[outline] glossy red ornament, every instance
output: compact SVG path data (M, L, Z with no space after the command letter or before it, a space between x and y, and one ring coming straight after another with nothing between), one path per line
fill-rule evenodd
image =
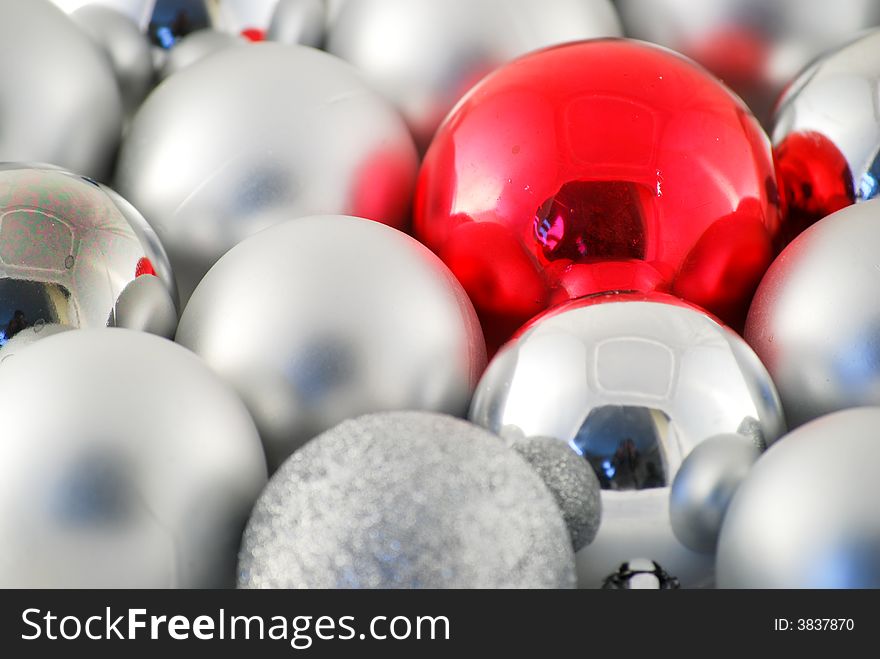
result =
M778 194L769 141L750 111L715 78L687 59L659 47L629 40L594 40L534 52L495 71L473 88L450 114L434 138L420 172L414 216L415 235L438 253L465 286L480 315L490 348L495 349L530 317L561 301L610 290L662 291L677 295L713 313L736 328L742 324L752 294L774 254L774 245L781 230Z

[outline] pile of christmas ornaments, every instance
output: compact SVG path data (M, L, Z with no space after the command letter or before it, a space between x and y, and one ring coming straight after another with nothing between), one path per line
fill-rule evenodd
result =
M592 0L102 0L0 0L0 585L66 587L880 587L880 200L880 87L880 7L869 0L815 2Z

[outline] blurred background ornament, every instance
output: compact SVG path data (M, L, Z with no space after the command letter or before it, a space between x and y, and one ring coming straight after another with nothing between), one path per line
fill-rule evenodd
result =
M678 589L680 584L678 579L670 575L657 563L649 559L634 559L621 564L617 571L605 578L602 585L602 589L640 589L655 590Z
M824 55L808 66L789 86L779 101L775 116L773 139L781 184L786 193L789 212L796 215L799 223L806 226L845 206L874 198L880 191L880 115L876 102L880 89L880 30L874 30L838 49ZM871 3L879 14L880 4ZM834 13L840 12L840 7L834 6Z
M821 0L702 0L697 3L687 0L617 0L616 4L628 36L658 43L683 53L706 67L738 93L765 125L769 127L772 106L784 86L816 56L847 41L860 31L880 23L880 6L873 0L843 0L833 3Z
M167 337L173 336L177 319L173 278L164 251L150 228L130 205L113 192L89 179L49 166L0 163L0 346L28 327L49 324L58 324L74 328L130 325L132 329L151 329ZM144 277L157 280L150 283L134 283Z
M152 0L152 9L147 28L148 36L153 44L163 49L170 49L181 39L192 32L214 26L216 22L218 8L220 3L216 0Z
M699 444L686 456L673 480L670 495L670 519L673 532L682 544L697 552L710 553L715 551L723 519L736 490L764 449L744 436L736 434L726 434L709 438Z
M720 433L749 432L769 444L784 432L784 419L773 384L759 360L740 337L700 311L669 296L654 293L650 296L620 294L585 298L562 305L533 321L497 353L477 386L470 412L471 420L513 442L529 437L552 437L571 446L593 468L602 487L602 519L596 539L577 554L580 587L598 587L626 556L651 556L689 587L711 584L713 559L690 551L677 540L670 525L669 506L670 487L683 460L701 442Z
M398 412L369 415L342 423L309 442L282 465L258 500L245 531L239 563L239 586L247 588L573 588L575 580L571 540L553 496L526 462L491 434L464 421L437 414Z
M717 581L720 588L880 588L880 516L877 505L880 494L880 479L876 476L880 453L877 430L880 425L880 408L862 408L843 411L817 419L793 431L772 447L758 460L738 490L723 523L717 554Z
M83 7L92 6L99 6L109 8L125 15L133 21L139 28L144 29L147 25L157 0L53 0L51 1L69 15Z
M608 0L555 0L552 9L539 0L360 0L338 4L329 25L326 46L328 51L349 61L361 70L372 85L393 101L403 114L420 148L425 149L443 118L461 96L477 81L498 66L531 50L582 39L619 36L621 32L616 13Z
M72 20L47 0L3 0L0 4L0 160L48 162L99 179L107 178L120 137L122 126L122 102L110 63L101 51Z
M415 202L414 234L440 255L468 291L481 319L491 353L530 317L563 300L611 290L666 290L713 312L735 327L742 327L749 299L772 258L780 224L775 177L768 139L746 108L720 83L691 62L657 46L624 40L599 40L535 52L497 70L472 89L441 127L422 165Z
M116 175L117 190L145 214L169 251L183 302L214 262L233 245L277 220L317 213L347 213L401 227L408 224L410 201L418 164L415 148L405 126L390 104L367 87L355 70L337 58L308 47L262 43L224 50L170 77L151 94L136 115L121 150Z
M326 0L278 0L273 11L266 36L267 40L290 44L300 44L308 46L319 47L323 44L326 30L327 15Z
M154 76L152 57L149 43L135 22L128 16L116 10L100 4L91 4L82 7L71 14L72 18L105 53L109 59L118 84L125 112L130 116L137 108L150 90Z
M169 341L119 328L66 332L44 339L0 363L0 415L3 419L4 439L0 444L0 582L3 587L228 587L234 583L236 555L247 514L266 482L266 468L257 432L242 402L199 359Z
M263 438L271 470L304 442L345 419L364 413L386 410L421 409L465 416L473 389L486 364L484 342L474 310L463 290L439 259L410 236L375 222L346 216L313 216L280 223L246 240L223 256L200 283L183 313L175 340L194 351L236 388L250 408Z
M240 36L208 28L204 28L191 33L177 41L167 52L158 76L163 80L197 62L213 54L231 47L246 45L248 41Z
M880 322L880 301L875 293L880 283L877 256L880 251L880 199L844 208L810 227L783 251L767 272L753 300L745 330L745 338L765 364L776 384L790 425L794 427L823 414L850 407L880 404L880 346L877 339Z
M601 520L601 486L590 465L572 448L552 437L521 438L511 445L536 471L555 498L571 536L574 550L578 551L594 540Z

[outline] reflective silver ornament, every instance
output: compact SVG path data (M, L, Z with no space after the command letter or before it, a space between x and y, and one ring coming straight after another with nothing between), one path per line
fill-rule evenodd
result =
M690 551L675 538L669 520L669 489L682 461L703 439L748 428L769 444L784 431L784 422L775 389L762 364L741 338L706 315L667 296L653 294L649 300L633 294L585 298L565 304L536 321L498 352L477 387L469 416L473 421L513 441L523 437L550 436L569 444L591 464L602 485L602 519L596 540L577 554L580 586L595 587L628 556L651 556L689 587L705 585L712 580L712 559Z
M833 3L822 0L707 0L696 3L688 0L616 0L627 35L661 44L688 55L710 69L741 95L762 122L768 126L773 103L786 84L817 55L846 41L862 30L880 23L880 8L874 0L843 0Z
M175 339L198 354L237 389L247 403L260 430L272 469L303 443L346 418L380 410L419 409L465 415L472 391L486 363L485 343L474 310L459 283L436 256L410 236L375 222L344 216L312 216L278 224L246 240L225 254L199 284L184 312Z
M408 220L408 208L416 174L417 154L404 124L388 102L372 92L348 64L310 47L252 43L245 48L222 51L167 79L149 96L135 117L121 151L116 176L117 189L145 214L169 251L183 301L215 261L234 244L279 220L317 213L345 213L376 219L401 228Z
M170 76L213 54L232 47L247 45L247 41L240 36L207 28L190 33L175 43L164 58L159 75L160 79L164 80Z
M120 95L110 63L99 49L73 21L47 0L3 0L0 4L0 143L0 161L24 161L49 162L98 179L106 178L121 135L123 113Z
M425 149L443 118L461 96L482 77L500 65L531 50L575 40L621 35L620 24L611 3L606 0L556 0L551 9L541 0L360 0L340 4L329 27L326 46L328 51L349 61L361 70L374 87L391 99L401 111L420 147Z
M245 531L239 563L239 587L251 588L561 588L575 585L574 560L570 538L553 497L528 464L491 434L464 421L437 414L400 412L369 415L342 423L307 444L282 465L258 500Z
M512 447L533 467L555 498L572 539L574 550L578 551L594 540L601 520L601 489L597 478L591 467L570 447L554 438L544 437L522 438L514 442Z
M771 265L758 288L748 314L744 336L765 364L776 384L789 422L794 427L828 412L863 405L880 404L880 344L877 337L880 324L880 300L875 293L880 283L877 256L880 252L880 199L845 208L813 225L792 242Z
M322 44L324 37L326 18L326 0L279 0L274 9L266 36L267 40L291 44L299 44L316 47Z
M111 63L120 91L125 112L130 115L135 111L150 90L154 75L150 45L138 25L127 16L111 8L96 4L91 4L82 7L72 13L71 17L105 53Z
M173 280L167 258L155 235L140 215L115 192L89 179L49 166L0 163L0 346L24 329L49 324L58 324L74 328L117 326L153 331L167 337L173 336L177 318ZM145 278L156 281L138 281Z
M793 431L762 455L736 493L723 523L717 554L717 583L721 588L880 588L880 515L877 504L880 499L880 479L876 476L880 453L877 430L880 425L880 408L860 408L843 411L817 419Z
M116 329L73 331L49 337L0 362L0 413L5 437L0 446L0 584L5 587L224 587L234 584L236 555L247 513L266 482L266 469L257 432L241 400L193 355L169 341L138 332Z
M715 551L723 519L734 494L751 467L761 454L762 448L741 435L717 435L698 444L683 461L673 481L670 494L670 519L673 531L680 542L692 550L703 553L711 553Z

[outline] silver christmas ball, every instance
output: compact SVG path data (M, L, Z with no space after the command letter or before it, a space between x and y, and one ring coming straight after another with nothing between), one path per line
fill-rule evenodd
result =
M138 332L107 328L64 333L44 339L0 363L0 414L5 434L0 450L0 587L225 587L235 583L235 559L247 514L266 482L266 469L257 432L242 402L194 356L169 341Z
M533 467L555 498L572 539L573 549L577 552L595 539L601 518L601 490L599 482L591 467L570 447L554 438L545 437L522 438L514 442L512 447Z
M608 0L556 0L551 8L539 0L359 0L341 4L330 25L326 45L328 51L349 61L361 70L372 84L398 106L421 148L425 149L443 118L461 96L483 76L502 64L531 50L575 40L621 35L617 14Z
M295 44L317 47L321 45L324 39L326 19L326 0L279 0L276 5L270 21L266 39L282 43Z
M758 460L736 493L723 523L717 554L717 580L720 588L880 588L880 514L876 503L880 498L880 481L877 477L877 467L880 457L877 429L880 425L880 408L861 408L843 411L817 419L793 431L772 447Z
M415 412L373 414L344 422L316 438L292 456L274 475L255 506L245 532L239 562L239 586L249 588L573 588L575 581L572 543L553 497L528 464L491 434L464 421L441 415Z
M0 161L28 161L49 162L98 179L106 178L121 135L122 123L122 105L118 88L109 61L76 24L47 0L1 0L0 5L0 145Z
M766 366L778 388L788 420L793 427L829 412L855 406L880 404L880 347L877 340L877 328L880 323L880 302L874 292L880 283L877 256L880 251L880 199L845 208L813 225L794 240L774 261L761 282L749 310L744 336Z
M0 346L28 327L55 324L76 328L115 326L152 331L167 337L173 336L177 319L173 281L167 258L155 235L140 215L115 192L86 178L49 166L0 163L0 338Z
M245 46L249 43L242 36L207 28L190 33L173 45L163 60L159 76L162 81L178 72L215 53L237 46Z
M571 446L593 467L602 486L602 520L595 541L577 553L580 586L596 587L629 556L651 556L688 586L705 586L712 578L712 559L690 551L676 539L669 521L669 489L684 458L701 442L717 434L755 428L765 442L773 442L784 430L784 422L773 384L757 357L736 334L700 312L666 295L621 294L584 298L563 305L536 320L497 353L477 387L470 412L471 420L513 441L524 437L551 436Z
M670 520L673 532L682 544L696 552L711 553L715 551L723 519L734 494L763 449L742 435L726 434L706 439L695 447L683 461L673 481L670 494Z
M485 345L475 311L459 283L436 256L410 236L375 222L346 216L312 216L278 224L246 240L225 254L199 284L184 312L175 339L198 354L237 389L249 407L260 430L272 469L303 443L345 419L364 413L386 410L417 409L465 415L472 391L486 363Z
M151 51L149 43L137 24L127 16L114 9L99 4L90 4L79 8L70 15L73 19L108 57L115 75L120 91L125 112L130 115L135 111L150 90L154 75Z
M821 0L702 0L698 3L687 0L616 0L627 35L661 44L683 53L703 64L740 94L760 119L768 126L774 101L783 88L799 70L821 53L846 41L862 30L880 23L880 6L873 0L843 0L833 3Z
M319 213L349 213L401 227L406 223L417 166L417 153L401 119L386 101L371 91L350 66L329 55L307 47L272 44L255 44L219 52L167 79L149 96L135 117L121 150L116 176L117 189L145 215L168 249L184 302L209 267L233 245L280 219Z

